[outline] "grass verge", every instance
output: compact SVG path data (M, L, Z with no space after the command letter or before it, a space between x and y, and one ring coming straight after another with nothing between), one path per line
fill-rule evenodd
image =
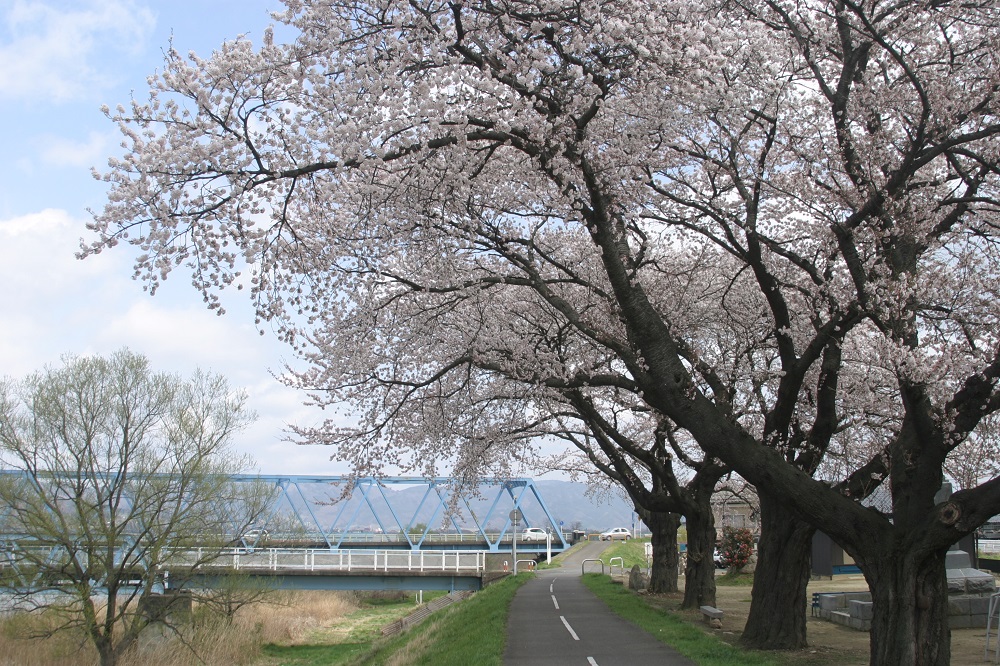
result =
M507 634L507 622L509 606L518 588L532 578L534 574L523 573L493 584L462 603L445 609L429 620L409 631L387 640L376 642L370 652L351 664L370 666L407 666L411 665L464 666L475 664L479 666L498 666L502 663Z
M261 651L261 657L268 663L276 663L285 666L327 666L350 663L350 660L362 654L371 647L369 642L360 644L312 645L279 646L271 644L264 646Z
M621 585L612 582L609 577L596 574L588 574L583 577L584 584L608 605L613 612L637 625L662 642L669 645L701 666L780 666L783 662L771 655L736 648L686 622L675 614L651 607L639 596L627 590Z
M638 565L642 568L647 567L647 561L645 555L645 543L648 539L632 540L621 542L616 542L605 550L601 555L602 561L609 565L612 558L621 557L624 563L623 568L627 570L631 569L634 565Z

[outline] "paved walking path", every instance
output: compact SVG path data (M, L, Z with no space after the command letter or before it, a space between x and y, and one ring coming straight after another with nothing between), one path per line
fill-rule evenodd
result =
M519 588L512 603L508 623L508 638L503 664L513 666L631 666L645 663L670 666L694 666L694 662L682 656L635 625L620 618L609 610L606 605L584 586L580 580L581 566L584 559L597 557L608 545L596 542L568 555L561 568L538 571L537 578Z

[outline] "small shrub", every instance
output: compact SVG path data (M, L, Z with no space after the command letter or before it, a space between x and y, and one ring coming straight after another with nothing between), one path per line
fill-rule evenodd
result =
M722 542L720 550L724 567L731 571L739 571L748 564L753 552L753 536L749 529L726 527L723 530Z

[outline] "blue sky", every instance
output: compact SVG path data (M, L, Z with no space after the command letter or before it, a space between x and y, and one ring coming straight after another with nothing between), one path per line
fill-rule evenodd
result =
M319 418L301 405L302 397L276 381L269 371L280 371L285 349L270 336L259 336L249 305L235 295L224 302L228 312L221 318L204 308L199 295L178 272L154 298L130 279L132 255L127 247L80 262L73 257L92 210L101 209L106 187L91 176L91 167L103 170L108 157L119 150L117 130L99 109L146 96L146 77L162 65L162 54L171 39L180 52L195 51L204 57L225 40L244 33L257 44L270 21L268 9L281 9L279 0L43 0L0 0L0 121L3 157L0 171L0 375L19 377L59 360L63 354L104 354L124 346L149 357L156 368L188 374L197 367L224 374L233 385L245 388L260 419L239 439L238 448L254 457L263 473L337 474L347 470L329 459L330 450L320 447L300 447L282 441L284 425L290 422L307 424Z

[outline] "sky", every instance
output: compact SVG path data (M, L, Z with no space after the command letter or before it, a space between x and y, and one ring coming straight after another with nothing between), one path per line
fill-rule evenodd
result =
M255 459L260 472L271 474L341 474L348 468L330 460L330 448L298 446L285 440L285 424L312 425L322 417L302 405L304 396L282 385L274 376L292 356L271 334L259 335L249 303L237 291L223 301L228 313L220 317L208 309L180 270L152 297L132 277L133 248L125 247L80 261L74 257L92 214L103 207L107 187L92 177L92 168L105 171L108 157L120 153L118 130L101 112L102 105L127 104L131 96L146 99L147 77L161 67L166 46L207 56L224 41L244 34L257 45L271 20L268 11L282 9L278 0L0 0L0 213L0 376L20 378L47 365L57 365L64 355L108 354L125 346L149 358L154 369L189 375L196 367L224 375L233 386L244 389L259 419L235 441L236 448Z

